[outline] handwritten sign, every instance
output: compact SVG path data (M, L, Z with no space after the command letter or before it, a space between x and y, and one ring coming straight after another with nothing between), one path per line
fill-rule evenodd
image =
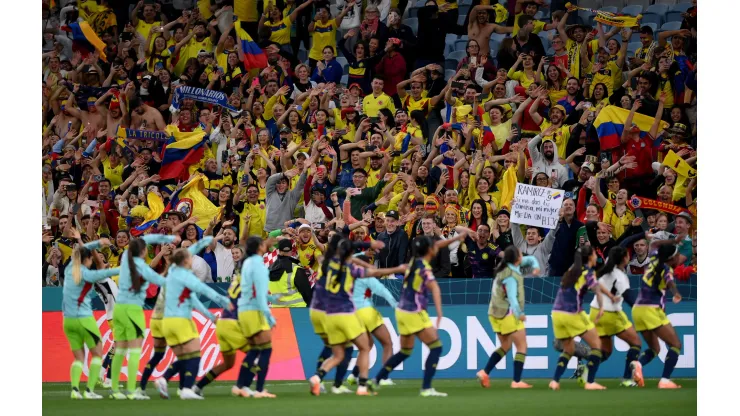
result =
M522 224L551 229L554 229L557 225L559 217L559 212L566 193L562 190L529 185L521 183L517 183L514 197L515 201L512 207L511 218L511 222L518 224Z

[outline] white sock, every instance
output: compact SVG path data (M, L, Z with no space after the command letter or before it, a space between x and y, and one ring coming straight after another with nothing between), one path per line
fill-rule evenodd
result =
M662 378L661 378L660 382L670 382L670 379Z

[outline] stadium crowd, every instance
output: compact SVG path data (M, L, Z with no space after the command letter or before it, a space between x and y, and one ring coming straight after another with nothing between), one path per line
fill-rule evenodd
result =
M244 252L239 243L252 235L277 237L275 249L265 257L274 280L295 288L304 301L310 297L310 281L332 232L346 233L354 241L377 242L363 254L380 268L392 268L410 260L409 241L421 233L440 240L456 237L464 225L472 235L439 251L432 265L436 277L493 278L493 269L509 244L538 259L544 276L560 276L571 266L576 248L591 244L602 263L611 246L621 245L631 252L630 273L642 274L650 241L678 238L685 266L696 266L696 104L696 5L652 0L531 1L449 0L335 0L170 0L133 2L106 0L43 0L43 132L42 136L43 286L59 286L78 231L86 241L107 237L113 244L100 250L97 267L116 267L131 237L151 233L180 235L184 248L211 234L216 241L193 259L193 270L203 282L228 281L240 270ZM565 195L556 229L517 225L512 217L516 183L561 189ZM165 271L173 246L157 244L147 257L152 269Z

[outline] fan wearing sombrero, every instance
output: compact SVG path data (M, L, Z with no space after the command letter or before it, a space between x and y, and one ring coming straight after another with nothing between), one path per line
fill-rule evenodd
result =
M685 149L689 153L695 151L687 141L689 137L689 129L684 123L674 123L672 126L664 130L664 137L665 141L658 147L659 155L658 160L661 164L668 151L672 150L678 154L680 152L679 156L685 159L689 157L689 154L681 151Z
M558 22L557 30L560 37L565 44L565 47L568 52L568 67L574 77L581 79L581 48L587 46L583 44L587 33L591 31L591 27L586 25L578 24L565 26L569 16L572 11L567 10L565 16Z

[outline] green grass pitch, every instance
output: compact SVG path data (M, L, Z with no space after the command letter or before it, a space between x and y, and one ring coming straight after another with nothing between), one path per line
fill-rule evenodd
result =
M69 384L43 383L43 413L58 415L85 415L124 416L153 415L202 416L239 414L262 415L299 415L303 416L322 415L402 415L445 416L494 414L523 416L560 415L581 415L586 414L602 416L633 414L638 415L695 415L697 411L697 383L695 379L675 380L684 388L672 391L657 390L657 380L646 380L646 388L620 388L618 380L599 380L609 389L605 391L585 391L579 388L574 380L562 380L560 392L547 390L548 380L540 379L528 380L535 387L530 390L511 390L508 380L491 379L491 387L483 390L476 380L462 380L440 379L433 382L435 389L450 394L445 398L419 398L420 380L396 380L397 386L382 387L376 397L357 397L353 395L337 395L327 394L317 397L310 396L307 382L268 382L267 389L279 397L272 399L235 398L230 396L231 382L216 382L205 389L205 400L185 402L176 397L177 382L170 383L171 400L160 400L153 385L149 384L148 391L151 401L114 401L107 398L107 392L100 388L95 391L105 395L105 399L97 401L74 401L69 398Z

